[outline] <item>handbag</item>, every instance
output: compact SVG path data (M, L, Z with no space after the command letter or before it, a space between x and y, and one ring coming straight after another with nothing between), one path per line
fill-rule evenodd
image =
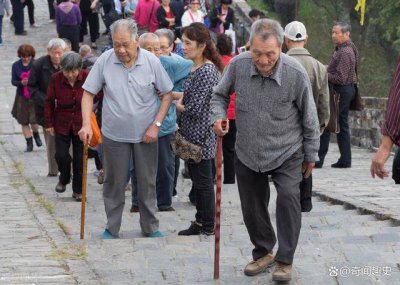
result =
M89 141L89 146L93 148L102 143L101 133L97 122L96 116L94 112L92 112L91 115L91 126L93 134L90 143Z
M173 138L172 139L171 144L171 148L175 155L182 159L183 160L188 161L192 161L195 163L199 163L202 159L203 154L203 150L202 147L192 143L185 139L183 135L179 131L176 131Z
M329 131L336 134L340 132L339 115L339 110L340 94L333 89L333 87L330 87L330 116L327 128Z
M361 96L358 84L358 72L357 61L356 63L355 70L357 82L354 85L355 91L355 95L350 103L350 105L349 110L358 111L364 110L363 109L363 105L361 101ZM355 54L355 55L357 59L358 53L354 48L353 46L353 50Z
M354 85L355 91L355 95L351 102L350 103L350 108L348 109L355 111L359 111L363 110L363 105L361 101L361 95L359 90L358 83L355 83Z

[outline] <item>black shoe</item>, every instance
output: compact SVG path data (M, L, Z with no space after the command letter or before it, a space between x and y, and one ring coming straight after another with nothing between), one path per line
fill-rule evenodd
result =
M56 177L59 175L57 174L49 173L48 172L47 177Z
M179 235L187 236L194 235L200 235L202 232L203 227L197 223L196 222L192 222L189 228L185 230L180 231L178 234Z
M342 164L342 163L337 162L333 164L330 166L333 168L351 168L351 165Z
M33 150L33 139L31 136L30 138L26 138L27 147L26 148L25 152L32 152Z
M56 186L55 190L57 193L61 193L65 192L66 188L66 185L65 185L60 182L58 182L58 184Z
M82 194L73 192L72 197L73 198L78 202L81 202L82 200Z
M38 132L33 132L33 136L35 140L35 142L37 146L37 147L41 147L43 145L39 134Z
M15 32L15 35L19 36L23 36L27 35L27 31L24 31L20 33Z
M175 210L171 205L171 207L159 209L160 212L164 212L175 211Z
M320 162L322 161L317 161L319 162L315 162L315 164L314 168L322 168L323 164L323 163Z

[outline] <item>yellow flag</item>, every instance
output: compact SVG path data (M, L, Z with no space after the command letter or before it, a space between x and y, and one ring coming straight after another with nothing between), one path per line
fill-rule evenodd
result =
M360 14L360 25L363 26L364 22L365 11L366 1L367 0L356 0L358 1L356 6L355 9L356 11L360 12L361 16Z

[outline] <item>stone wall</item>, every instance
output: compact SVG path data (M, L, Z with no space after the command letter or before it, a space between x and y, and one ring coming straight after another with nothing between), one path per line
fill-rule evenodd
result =
M381 98L365 97L361 99L365 108L361 111L350 111L349 118L349 124L351 129L352 141L353 145L366 148L378 147L381 139L380 128L381 123L383 120L386 107L387 98ZM236 32L238 45L244 45L242 38L246 40L248 39L250 31L251 21L248 14L251 9L245 0L234 0L233 7L235 11L236 21ZM336 136L331 136L332 140L336 140Z
M357 146L369 148L374 147L378 147L380 142L381 137L380 130L380 126L384 118L385 110L386 108L387 98L382 98L366 97L362 99L365 108L361 111L350 111L349 118L349 123L351 130L352 140L352 144Z

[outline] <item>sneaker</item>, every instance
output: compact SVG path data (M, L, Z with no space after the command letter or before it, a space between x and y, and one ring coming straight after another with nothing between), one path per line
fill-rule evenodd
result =
M41 26L37 24L35 23L29 26L32 28L37 28Z
M116 239L115 235L114 237L107 229L102 233L101 238L101 239L105 240L106 239Z
M47 22L50 23L55 23L55 19L51 19Z
M143 236L148 237L155 238L160 237L164 237L164 235L159 231L155 231L157 232L151 233L152 234L142 232Z
M290 281L292 277L292 265L279 262L276 262L276 266L274 271L272 275L272 281Z
M96 50L97 49L99 48L97 47L96 43L92 43L91 46L91 48Z
M78 202L81 202L82 200L82 194L77 193L73 192L72 197L73 198Z
M130 209L130 213L134 213L139 212L139 207L135 205L132 205Z
M179 235L187 236L194 235L200 235L202 233L202 229L203 229L202 225L201 225L196 222L192 222L189 228L185 230L180 231L178 234Z
M98 184L103 184L104 182L104 171L102 168L99 172L97 179Z
M57 193L61 193L65 192L66 188L66 185L65 185L60 182L59 181L55 188L55 190Z
M254 261L254 260L247 264L244 270L245 275L252 276L254 276L262 272L266 271L267 268L272 266L274 263L274 256L271 252L265 256L258 259Z
M165 212L174 211L176 210L172 207L168 207L168 208L159 209L160 212Z

